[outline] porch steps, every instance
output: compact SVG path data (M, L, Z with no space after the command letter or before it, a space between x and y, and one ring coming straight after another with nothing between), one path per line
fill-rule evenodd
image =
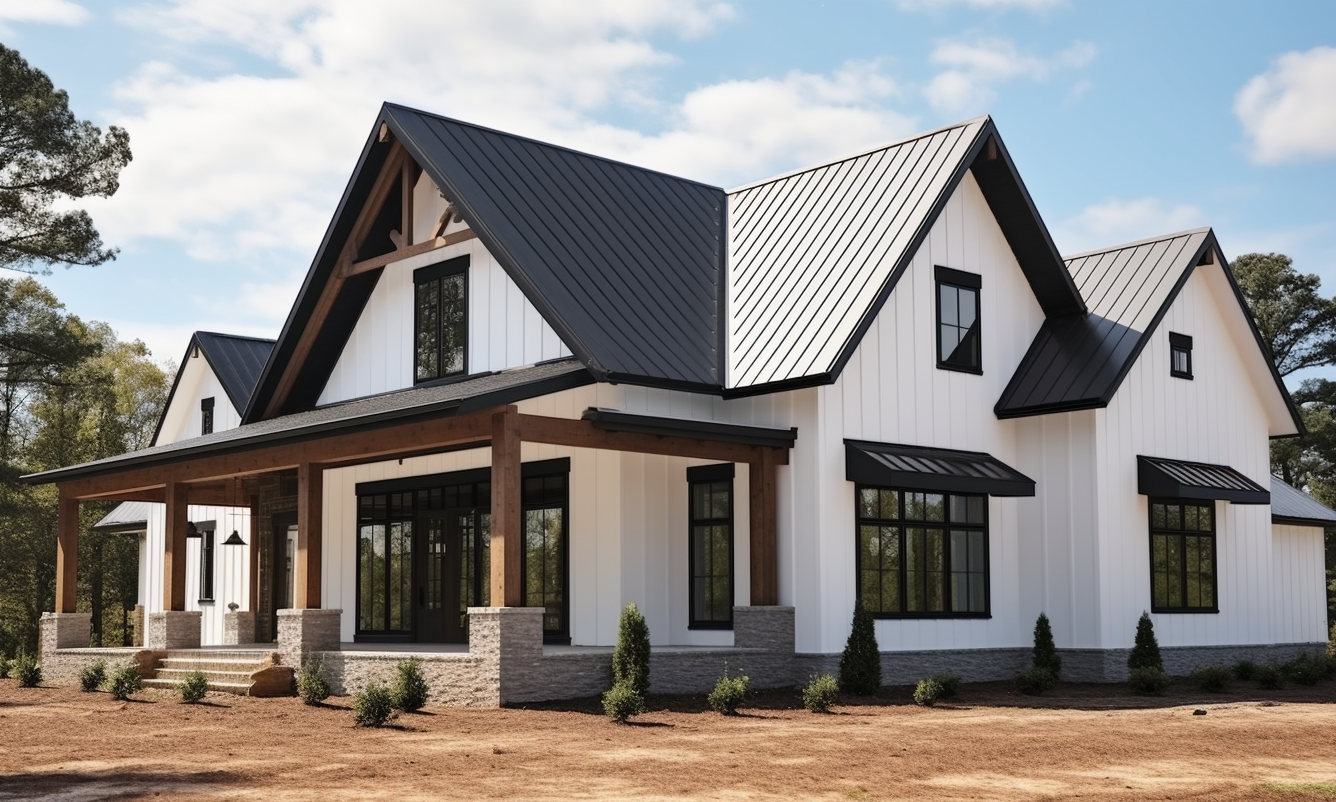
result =
M143 680L146 688L178 689L186 676L197 670L204 675L211 691L256 696L286 696L291 694L293 673L292 667L275 665L275 651L263 649L210 650L169 650L159 659L152 676Z

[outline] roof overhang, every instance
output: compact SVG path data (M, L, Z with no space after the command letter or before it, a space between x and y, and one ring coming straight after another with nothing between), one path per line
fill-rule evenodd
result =
M846 478L857 483L917 490L987 494L993 496L1035 496L1035 482L989 454L983 453L845 439Z
M701 437L716 441L780 448L792 448L797 438L797 428L782 429L663 417L631 414L602 408L590 408L582 414L582 419L590 421L598 428L606 430L668 436Z
M1138 492L1143 495L1154 497L1228 501L1238 504L1269 504L1271 499L1270 491L1229 466L1184 461L1138 455Z

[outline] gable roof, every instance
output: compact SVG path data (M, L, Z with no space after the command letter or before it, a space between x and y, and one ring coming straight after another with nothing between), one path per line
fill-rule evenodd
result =
M218 379L234 408L240 413L245 410L260 374L275 344L275 340L200 331L193 334L178 369L151 441L155 445L192 354L197 348Z
M729 227L730 387L736 394L773 391L784 387L833 381L850 357L966 172L971 171L1043 310L1049 317L1084 312L1086 308L989 117L981 117L833 162L731 190Z
M333 282L337 259L392 147L378 135L382 123L436 185L556 333L597 379L688 389L717 389L722 380L719 362L725 195L720 188L388 103L379 116L243 419L251 422L265 415L285 371L298 370L292 398L282 404L281 413L313 406L379 277L379 270ZM293 364L297 339L322 303L333 308L314 346L300 365Z
M1217 264L1234 296L1297 431L1303 431L1301 420L1233 276L1221 254L1212 229L1200 228L1067 257L1067 265L1089 307L1088 314L1047 318L994 408L999 419L1107 406L1196 267Z

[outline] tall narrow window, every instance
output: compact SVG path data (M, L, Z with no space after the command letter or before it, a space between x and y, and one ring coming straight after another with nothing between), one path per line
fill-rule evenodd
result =
M1193 338L1189 336L1170 332L1169 337L1171 349L1171 376L1189 380L1193 378L1192 363Z
M1150 502L1150 522L1152 577L1152 612L1218 612L1216 585L1215 511L1213 503L1181 500L1162 500Z
M201 541L199 587L199 602L210 602L214 600L215 533L214 529L203 529L201 533Z
M201 435L206 435L211 434L214 430L214 412L215 400L212 396L201 400Z
M690 539L689 556L691 568L690 605L690 628L731 628L734 597L733 590L733 492L734 464L727 463L689 468L687 474L690 496Z
M466 370L467 330L467 270L470 257L462 256L414 271L414 293L415 321L414 348L415 382L421 382L464 374Z
M937 365L942 369L976 373L981 373L980 298L981 276L940 266L936 268L937 306Z
M522 555L525 606L544 608L543 629L546 638L559 640L570 636L567 615L567 552L566 513L568 476L565 472L547 475L532 475L523 478L522 502L525 540Z

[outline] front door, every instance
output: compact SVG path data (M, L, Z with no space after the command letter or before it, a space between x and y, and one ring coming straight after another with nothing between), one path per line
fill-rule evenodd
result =
M291 608L294 600L295 558L297 519L295 512L273 514L269 572L270 602L270 632L273 640L277 641L277 610Z
M415 528L414 576L416 605L414 640L421 642L467 643L468 638L467 609L471 606L487 605L489 596L489 570L490 514L480 508L456 508L451 510L422 512L419 516Z

